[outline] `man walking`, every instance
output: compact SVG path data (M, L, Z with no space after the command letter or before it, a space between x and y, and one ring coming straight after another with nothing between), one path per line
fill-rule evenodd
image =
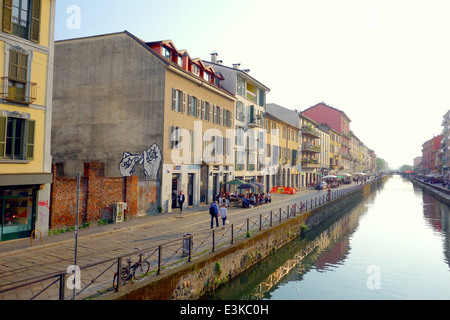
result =
M219 227L218 217L219 213L219 209L217 203L217 201L214 201L211 205L209 210L211 217L211 229L213 229L214 221L214 217L216 221L216 226Z
M185 201L185 197L182 191L180 191L180 193L178 197L178 201L180 208L180 213L182 213L184 201Z

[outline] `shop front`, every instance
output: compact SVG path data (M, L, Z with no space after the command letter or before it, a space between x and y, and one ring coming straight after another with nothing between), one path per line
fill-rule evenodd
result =
M0 190L0 241L5 241L23 238L30 237L32 232L35 228L36 222L36 215L38 203L37 199L38 187L20 187L16 188L12 187L2 187Z

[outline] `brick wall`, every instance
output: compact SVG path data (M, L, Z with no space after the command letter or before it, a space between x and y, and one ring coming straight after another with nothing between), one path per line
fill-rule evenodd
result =
M138 211L138 177L134 176L121 178L104 178L104 164L99 162L90 162L84 164L84 171L80 183L79 211L80 215L80 225L84 222L96 223L100 219L109 219L113 217L113 204L117 202L127 202L127 207L125 214L125 218L132 218L136 216ZM75 225L76 216L77 178L56 177L56 165L53 163L53 178L51 196L50 225L49 229L59 229Z

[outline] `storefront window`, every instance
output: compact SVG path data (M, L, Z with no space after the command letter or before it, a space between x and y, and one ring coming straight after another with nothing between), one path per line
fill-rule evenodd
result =
M29 236L34 226L35 209L35 203L34 199L36 198L33 194L33 189L9 189L4 190L0 190L0 241L15 239Z

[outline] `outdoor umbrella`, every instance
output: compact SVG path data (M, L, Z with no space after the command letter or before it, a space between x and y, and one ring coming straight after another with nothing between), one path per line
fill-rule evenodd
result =
M333 178L337 178L337 176L333 175L328 175L323 177L324 179Z
M258 187L258 188L263 189L265 185L261 183L252 183Z
M240 189L254 189L258 188L258 186L254 184L250 183L245 183L243 184L238 186L237 188Z
M228 182L225 184L234 185L240 185L245 184L245 182L241 180L237 179L235 179L233 180Z

